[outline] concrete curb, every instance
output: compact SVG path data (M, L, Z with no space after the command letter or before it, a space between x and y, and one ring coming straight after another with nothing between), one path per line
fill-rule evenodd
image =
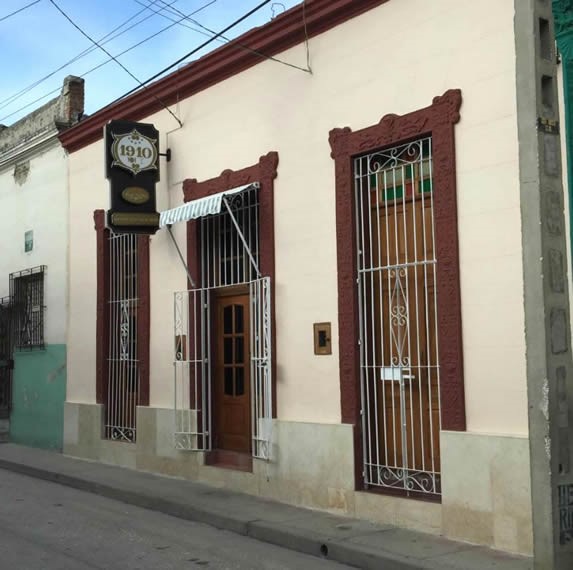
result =
M136 491L131 491L69 475L0 458L0 468L10 471L66 486L143 508L159 512L185 520L201 523L305 554L368 570L417 570L421 568L419 560L397 557L389 553L373 553L370 549L348 542L344 539L334 540L314 535L303 529L298 530L269 521L257 520L247 521L225 514L175 502Z

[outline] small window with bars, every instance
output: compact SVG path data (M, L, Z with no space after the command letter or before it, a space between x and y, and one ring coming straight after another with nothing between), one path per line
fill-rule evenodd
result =
M243 242L228 211L224 210L219 214L202 218L200 223L201 263L202 287L213 288L248 283L254 280L257 276ZM258 217L259 213L258 190L254 186L249 189L226 199L254 260L257 264L259 260L259 224Z
M29 350L44 349L44 314L45 310L44 297L44 278L47 266L39 266L10 274L10 295L13 303L14 317L13 333L14 337L14 347L18 350Z

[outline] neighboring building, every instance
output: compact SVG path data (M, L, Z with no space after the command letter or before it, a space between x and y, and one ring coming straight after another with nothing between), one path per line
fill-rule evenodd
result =
M68 454L191 479L310 507L325 509L526 554L534 551L540 567L571 568L570 535L560 498L573 482L567 412L573 374L569 345L559 140L550 129L557 115L551 6L542 0L434 0L313 0L286 13L87 119L59 137L70 154L70 309L64 451ZM160 131L160 150L171 149L171 162L162 157L157 208L166 212L188 201L192 205L163 217L172 227L196 286L187 292L188 278L166 228L151 237L112 234L105 225L110 193L105 175L102 127L113 118L153 123ZM305 67L305 29L308 34L312 75L259 56L251 50ZM161 106L164 102L182 122L182 126Z
M60 95L9 127L2 127L0 131L0 226L2 230L0 258L0 413L5 421L9 418L10 441L44 448L61 449L63 436L63 408L66 386L66 344L68 275L67 270L68 235L68 181L67 154L57 137L60 133L79 121L84 109L84 80L70 76L65 79Z

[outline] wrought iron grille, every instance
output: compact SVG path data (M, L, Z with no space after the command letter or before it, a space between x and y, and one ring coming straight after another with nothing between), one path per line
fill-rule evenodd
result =
M228 212L200 219L200 232L202 288L174 293L175 354L174 363L175 372L174 427L176 449L209 451L213 445L212 422L212 395L214 375L211 359L213 348L211 301L215 290L223 287L242 284L249 285L250 307L250 350L252 441L252 452L255 457L269 460L271 453L272 403L271 363L271 278L258 276L258 271L254 266L259 261L258 195L257 186L228 198L229 206L244 238L244 243Z
M202 218L200 223L201 265L202 287L211 288L244 283L248 283L258 277L230 216L226 210L219 214ZM247 243L254 260L258 264L259 251L258 220L258 189L254 187L232 196L225 197L231 209Z
M44 299L44 277L46 270L46 266L40 266L10 274L10 296L12 300L14 313L13 329L14 341L14 347L19 350L32 350L44 348L44 314L45 310Z
M432 180L432 138L424 139L358 157L354 161L359 317L359 328L363 447L363 474L366 485L434 495L441 494L439 435L441 418L437 318L435 238L434 233L434 190Z
M12 344L13 340L12 329L12 305L10 297L0 298L0 413L9 411L11 407L11 399L12 377L13 363Z
M211 449L211 364L209 356L210 352L210 290L196 289L190 291L176 292L174 296L175 354L174 364L175 374L174 398L175 414L174 444L177 449L206 451Z
M253 456L262 459L271 459L272 408L271 357L271 285L269 276L253 281L250 285L250 295L251 309L250 313L251 323L250 327L251 335L251 357L252 423Z
M137 345L138 274L138 241L136 235L110 233L108 238L109 252L109 287L108 310L109 336L108 359L108 375L105 416L105 438L118 441L131 442L136 441L136 411L139 395L139 365Z

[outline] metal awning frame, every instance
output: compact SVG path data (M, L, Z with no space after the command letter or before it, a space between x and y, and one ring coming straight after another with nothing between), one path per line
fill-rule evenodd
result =
M225 207L228 213L252 265L257 275L257 279L261 277L261 272L243 233L233 213L226 195L231 195L240 193L253 187L258 189L260 183L257 182L225 191L224 191L209 198L221 197L221 202ZM166 227L176 248L177 252L186 272L187 277L193 289L198 288L190 273L189 269L175 238L172 231L172 224L167 223L164 227ZM199 219L208 215L214 215L222 213L220 208L218 212L211 212L200 215L184 218L180 220L186 222L192 219ZM189 202L183 206L204 200L203 198L195 201Z

